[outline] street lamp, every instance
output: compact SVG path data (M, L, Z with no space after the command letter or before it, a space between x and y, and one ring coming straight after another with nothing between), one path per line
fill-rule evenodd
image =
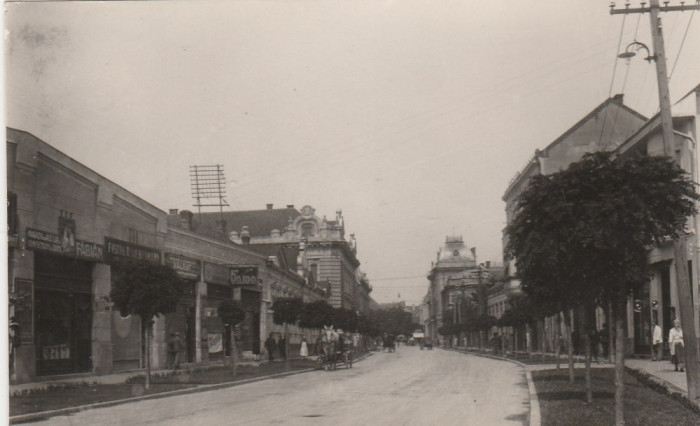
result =
M636 51L643 49L645 50L647 55L644 59L651 63L652 60L656 61L656 55L651 55L648 47L644 44L635 40L626 47L625 52L619 54L617 58L629 59L636 56Z

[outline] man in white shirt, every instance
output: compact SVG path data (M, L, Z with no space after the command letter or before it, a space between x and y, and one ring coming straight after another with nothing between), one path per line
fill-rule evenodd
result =
M653 347L652 352L652 361L661 360L663 357L663 336L661 327L653 321L651 325L652 331L652 343Z

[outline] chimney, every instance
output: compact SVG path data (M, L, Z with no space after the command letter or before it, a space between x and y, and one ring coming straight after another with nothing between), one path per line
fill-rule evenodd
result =
M182 210L184 211L180 211L180 227L187 230L192 230L192 224L193 214L192 212L187 210Z
M293 204L289 204L285 206L289 209L293 209L294 207L294 205Z
M168 227L179 227L180 225L180 219L178 213L178 209L169 209L169 212L167 218L167 223Z
M623 104L624 94L617 94L612 97L613 101L619 103L619 104Z
M240 236L242 241L243 245L249 245L250 243L250 234L248 228L248 226L243 226L242 229Z
M490 260L485 262L485 266L488 270L490 268L491 264Z
M272 210L273 208L273 204L271 203L267 204L266 205L266 209L268 210Z

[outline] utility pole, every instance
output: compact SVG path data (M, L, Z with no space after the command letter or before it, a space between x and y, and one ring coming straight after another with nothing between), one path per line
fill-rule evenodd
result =
M628 1L623 9L614 9L615 3L611 4L610 14L645 13L649 11L654 53L649 59L655 61L657 74L660 112L664 150L664 154L675 159L675 143L673 135L673 127L663 35L663 29L659 15L660 11L666 12L692 10L700 10L700 1L696 0L695 5L687 6L682 1L680 6L669 6L669 1L664 1L664 7L659 6L659 0L650 0L649 7L645 7L646 3L642 2L640 8L630 8ZM695 331L694 305L690 282L688 278L686 236L681 236L674 244L674 258L677 288L685 348L686 374L689 398L694 401L698 398L698 370L697 339Z

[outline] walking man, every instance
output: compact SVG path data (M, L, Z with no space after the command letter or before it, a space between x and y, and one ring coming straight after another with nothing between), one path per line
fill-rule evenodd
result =
M183 348L183 344L178 332L172 332L171 335L170 340L168 343L168 352L170 359L169 368L175 370L180 368L180 362L181 352Z
M653 347L652 352L652 361L660 361L663 357L663 334L660 326L656 322L652 322L652 343Z
M266 340L264 346L265 344L265 347L266 351L267 349L269 362L272 362L274 358L274 351L277 346L277 344L273 336L273 333L270 333L268 338Z

